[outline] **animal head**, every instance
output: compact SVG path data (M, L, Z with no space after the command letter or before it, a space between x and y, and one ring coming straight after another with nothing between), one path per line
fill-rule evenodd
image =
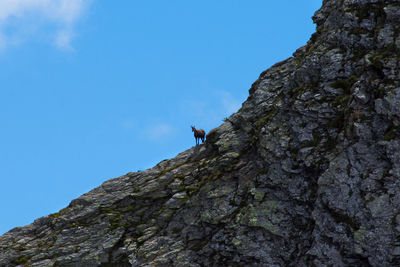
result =
M194 126L191 126L192 130L193 133L196 129Z

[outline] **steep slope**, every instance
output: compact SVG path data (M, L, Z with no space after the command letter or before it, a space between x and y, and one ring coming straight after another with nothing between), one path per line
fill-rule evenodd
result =
M145 171L133 173L107 181L99 187L72 201L68 207L55 214L38 219L31 225L14 229L0 237L0 266L256 266L400 266L400 55L400 1L356 0L324 0L322 8L313 17L318 29L307 45L297 50L292 57L275 65L263 73L250 89L250 94L240 110L219 127L210 132L205 144L188 150Z

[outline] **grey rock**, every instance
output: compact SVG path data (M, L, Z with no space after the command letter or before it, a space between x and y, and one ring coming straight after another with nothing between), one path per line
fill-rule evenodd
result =
M292 57L276 64L261 74L249 91L249 96L239 111L230 117L220 126L210 131L204 144L191 148L142 172L134 172L106 181L100 186L72 201L69 206L54 214L37 219L30 225L13 229L0 237L0 266L272 266L400 266L400 31L399 24L400 2L393 0L326 0L313 17L317 30L306 45L298 49Z

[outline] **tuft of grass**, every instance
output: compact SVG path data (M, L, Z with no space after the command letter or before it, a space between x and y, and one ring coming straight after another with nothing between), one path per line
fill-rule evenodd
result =
M277 111L275 110L271 110L267 115L257 120L254 124L254 125L258 132L263 126L264 126L268 123L267 122L271 120L277 113Z
M356 75L351 75L350 77L336 81L331 84L331 87L337 89L343 89L345 94L350 94L351 92L351 88L358 78Z
M47 216L54 218L58 218L62 215L66 213L68 211L68 207L61 209L60 211L49 215Z
M392 126L394 127L389 127L385 134L383 138L384 141L389 141L393 139L397 136L398 138L400 135L400 126Z
M29 259L31 259L25 256L22 256L12 261L12 263L19 265L23 264L25 266L30 266L32 263L29 262Z

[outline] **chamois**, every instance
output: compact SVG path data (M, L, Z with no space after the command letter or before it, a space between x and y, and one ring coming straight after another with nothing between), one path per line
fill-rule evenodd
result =
M192 130L193 133L194 131L194 136L196 141L196 145L198 145L201 138L203 144L205 138L205 134L206 135L204 130L202 129L197 129L193 126L191 126Z

